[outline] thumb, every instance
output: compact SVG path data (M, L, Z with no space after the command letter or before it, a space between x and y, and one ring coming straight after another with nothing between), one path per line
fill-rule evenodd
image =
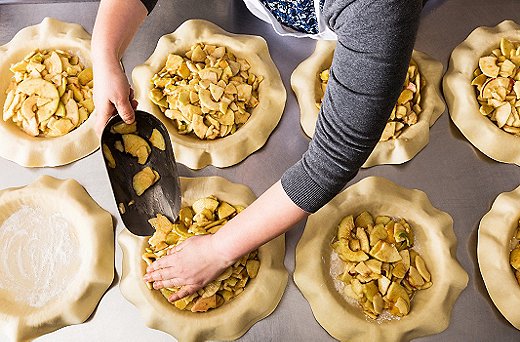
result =
M132 124L135 118L135 114L132 106L129 99L127 98L126 98L114 104L118 113L126 124Z

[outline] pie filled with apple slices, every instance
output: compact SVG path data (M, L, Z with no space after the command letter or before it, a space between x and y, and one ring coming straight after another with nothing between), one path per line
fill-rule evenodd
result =
M93 80L92 69L84 67L77 55L62 50L54 49L44 50L36 49L28 54L20 61L12 65L10 69L12 73L11 82L6 92L6 100L3 107L3 120L13 122L30 136L55 137L65 135L86 121L94 109L94 103L92 97Z

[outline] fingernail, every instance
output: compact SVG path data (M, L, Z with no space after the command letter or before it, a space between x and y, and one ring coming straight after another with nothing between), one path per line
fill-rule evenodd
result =
M147 282L151 280L151 279L150 275L146 274L143 278L143 280Z

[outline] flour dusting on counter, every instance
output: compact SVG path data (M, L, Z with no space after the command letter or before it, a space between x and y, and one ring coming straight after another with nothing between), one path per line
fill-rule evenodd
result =
M40 208L34 208L27 206L23 206L6 219L0 226L0 289L6 290L16 302L23 303L32 307L42 307L64 291L77 270L79 248L77 239L71 230L72 226L60 213L47 213Z

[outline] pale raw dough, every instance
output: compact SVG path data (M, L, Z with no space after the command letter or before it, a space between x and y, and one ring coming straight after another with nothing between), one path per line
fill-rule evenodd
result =
M125 229L118 235L118 241L123 251L123 270L120 287L124 297L136 306L144 317L147 325L151 328L161 330L173 336L179 341L212 340L235 340L244 334L253 324L269 315L278 305L287 284L288 274L284 266L285 246L283 235L267 243L259 248L260 269L256 278L251 280L241 294L230 302L216 309L203 313L196 313L178 310L163 297L159 291L150 291L143 280L147 264L140 258L144 250L148 246L147 237L138 237ZM190 205L196 200L213 194L218 198L231 204L247 206L255 200L255 196L248 187L240 184L232 183L221 177L206 177L204 178L181 178L182 206Z
M481 220L478 233L478 239L477 254L480 270L488 292L495 305L505 318L516 328L520 330L520 313L518 309L520 306L520 286L515 278L513 270L509 262L509 255L511 250L510 243L518 225L518 220L520 216L520 186L513 191L500 194L494 202L490 210Z
M476 29L459 45L452 51L448 70L443 80L444 93L452 120L466 138L478 149L492 159L502 162L520 165L520 138L502 130L486 117L479 112L479 105L476 98L475 86L470 85L473 78L473 72L478 66L479 58L489 54L494 49L499 48L500 38L506 38L512 41L520 41L520 26L511 20L506 20L494 27L480 27Z
M403 341L440 332L448 327L452 308L460 292L467 286L468 276L455 258L456 248L456 239L453 229L453 221L449 215L434 208L424 193L418 190L405 189L383 178L377 177L368 177L342 192L316 213L309 216L304 232L296 250L296 266L294 276L295 283L309 302L314 315L319 323L330 335L339 340L346 341ZM366 319L361 308L347 302L335 288L334 281L330 274L332 249L330 245L337 232L337 225L342 218L349 214L358 214L365 210L374 215L385 215L404 218L411 224L415 233L415 249L423 257L432 276L433 287L425 290L418 291L412 301L409 315L400 319L386 320L371 322Z
M54 138L32 137L25 133L13 123L0 120L0 156L26 167L61 166L85 157L94 151L99 147L99 139L94 130L95 110L87 120L73 131L63 136ZM12 74L9 69L12 64L21 61L25 55L36 49L60 49L66 51L70 51L79 57L81 62L87 67L91 67L90 52L90 36L80 25L64 22L50 18L45 18L40 24L27 27L19 31L8 44L0 46L0 108L2 108L6 98L6 90L9 85Z
M374 150L362 167L366 168L377 165L386 164L399 164L409 161L427 145L429 140L429 129L445 110L445 105L439 94L440 85L443 68L442 64L421 52L414 50L411 58L418 64L419 71L427 83L422 91L421 106L423 110L420 114L418 122L414 125L404 128L399 138L378 142ZM300 64L294 71L291 77L291 85L297 97L300 108L300 121L302 128L307 136L313 137L319 110L316 106L321 97L320 83L317 76L321 71L331 66L336 43L335 41L318 41L315 50L311 56Z
M30 340L68 325L82 323L91 315L103 294L112 282L114 275L114 239L111 215L97 205L79 183L73 180L60 180L47 176L42 176L33 183L24 187L7 189L0 191L0 330L13 340Z
M164 123L170 134L176 160L192 169L199 169L212 164L217 167L227 167L238 163L263 146L278 123L284 110L286 98L286 92L278 71L269 54L268 47L264 39L257 36L233 34L225 31L216 25L204 20L189 20L184 23L174 32L161 37L154 52L144 64L136 67L132 73L135 95L139 103L139 109L152 113ZM190 135L180 135L175 126L148 97L149 92L152 88L151 77L164 66L169 52L184 55L197 41L226 47L238 57L246 59L251 65L250 71L258 76L263 76L264 80L259 84L259 103L246 123L232 135L214 140L201 140Z

